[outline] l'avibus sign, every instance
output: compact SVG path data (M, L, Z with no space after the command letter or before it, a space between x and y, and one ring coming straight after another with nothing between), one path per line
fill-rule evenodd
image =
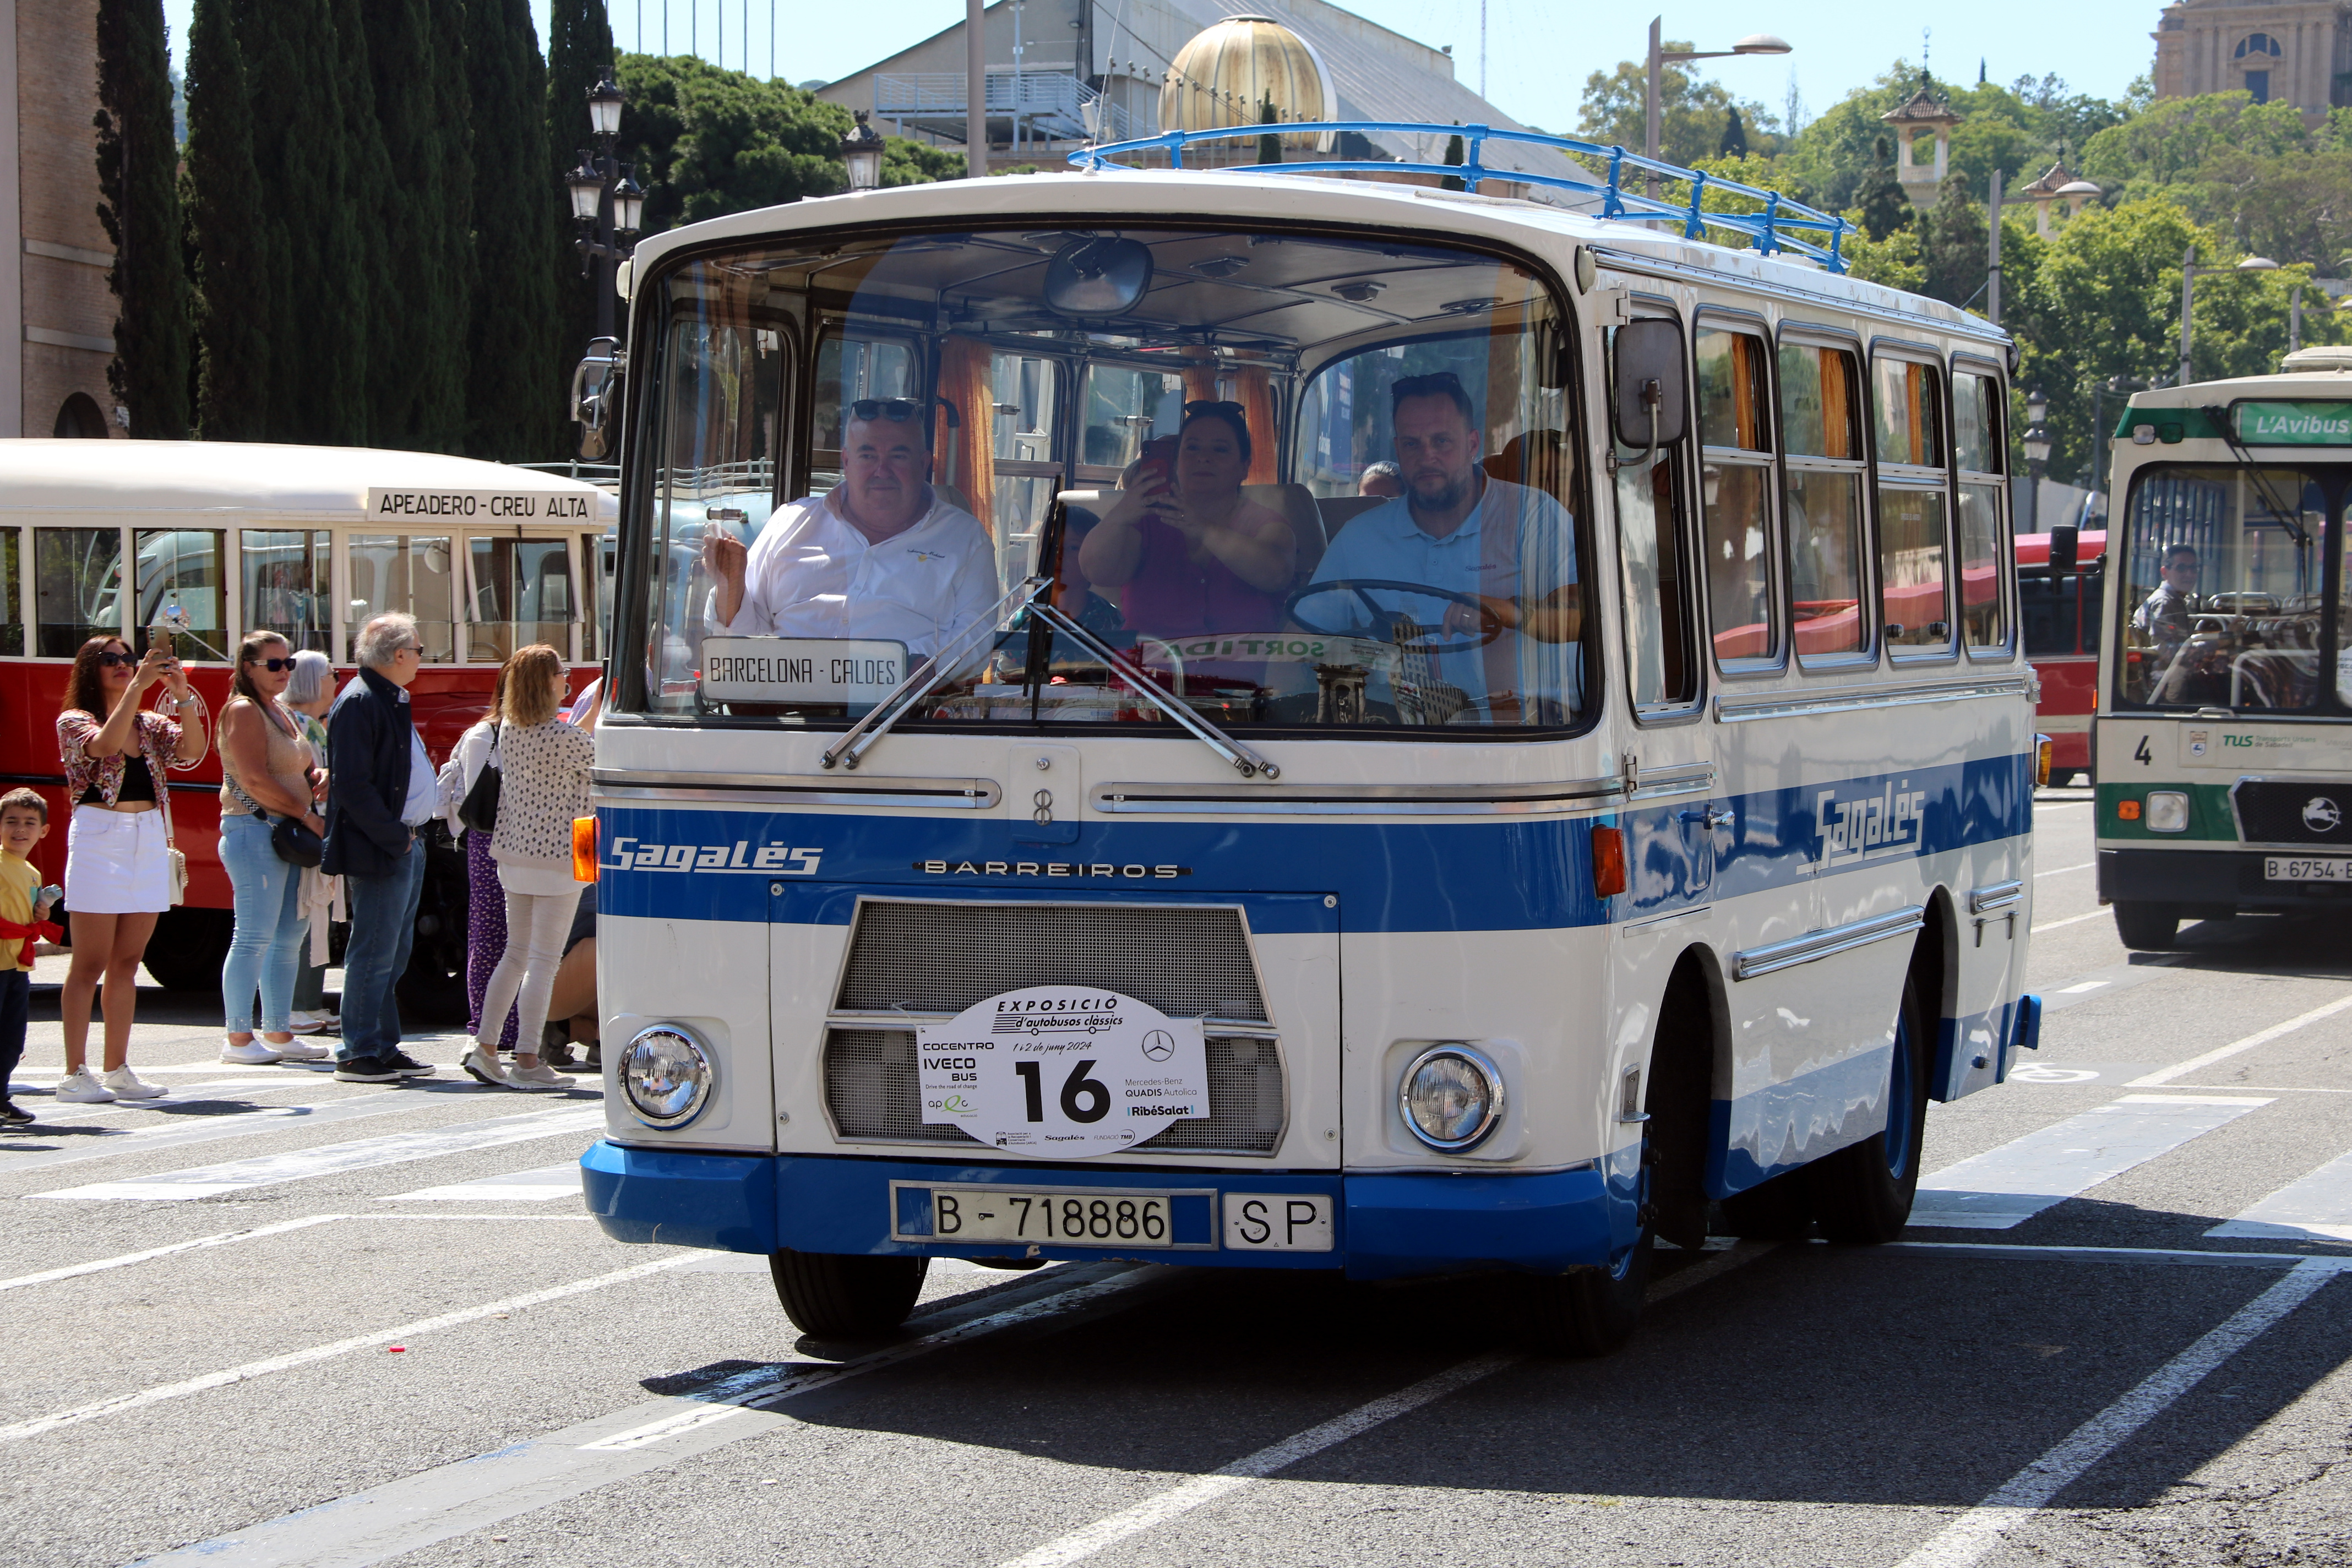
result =
M586 521L592 517L588 495L503 490L432 489L370 487L366 492L366 514L371 520L445 521L539 522Z
M2245 445L2298 447L2352 446L2352 403L2311 401L2276 402L2248 401L2236 404L2233 409L2238 437Z

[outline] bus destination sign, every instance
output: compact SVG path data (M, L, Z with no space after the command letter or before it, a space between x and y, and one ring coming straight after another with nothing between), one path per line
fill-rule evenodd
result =
M2248 401L2236 404L2233 410L2239 439L2249 446L2318 447L2352 446L2352 403L2311 401L2278 402Z
M588 521L593 517L587 494L493 490L438 489L370 487L365 493L366 514L371 520L528 523Z
M869 639L790 638L772 637L711 637L704 639L698 692L704 703L848 704L852 709L872 707L904 679L908 668L907 649L901 642Z

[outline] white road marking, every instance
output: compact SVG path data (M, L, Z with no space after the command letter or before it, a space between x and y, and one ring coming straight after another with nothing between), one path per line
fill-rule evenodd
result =
M251 1228L218 1234L120 1256L0 1280L0 1291L82 1276L188 1251L205 1249L341 1220L347 1216L337 1214L324 1214Z
M2057 994L2078 994L2102 988L2113 984L2105 980L2093 980L2061 988Z
M2330 1258L2302 1260L2265 1291L2082 1426L1904 1559L1897 1568L1972 1568L1999 1544L2002 1537L2098 1463L2252 1341L2301 1305L2343 1270L2344 1263Z
M582 1173L576 1162L485 1177L460 1184L433 1186L378 1199L383 1202L462 1201L544 1201L582 1194Z
M2205 1233L2210 1237L2258 1237L2352 1241L2352 1152L2347 1152Z
M692 1254L656 1260L588 1279L290 1352L172 1384L158 1385L0 1427L0 1445L22 1441L65 1426L135 1409L505 1313L620 1284L677 1267Z
M1521 1354L1498 1352L1474 1357L1397 1392L1374 1400L1089 1524L1002 1564L1000 1568L1065 1568L1141 1532L1255 1484L1281 1469L1434 1402L1525 1360ZM1654 1285L1645 1299L1653 1304L1763 1255L1771 1247L1750 1244L1720 1252Z
M2010 1229L2045 1210L2273 1101L2269 1099L2132 1095L2033 1132L1922 1178L1909 1223L1928 1228Z
M30 1194L43 1199L184 1201L299 1180L317 1178L576 1132L604 1125L604 1110L566 1108L399 1133L234 1162Z
M2167 1085L2212 1064L2268 1043L2352 1007L2352 994L2336 1001L2199 1056L2134 1080L2126 1087L2147 1088Z
M2094 868L2096 862L2087 862L2067 867L2054 868L2034 874L2036 879L2078 871Z
M2035 934L2101 918L2108 913L2108 910L2101 909L2086 913L2034 925L2030 928L2030 934Z
M205 1142L221 1139L292 1130L292 1124L328 1124L419 1108L433 1102L398 1090L387 1090L322 1102L269 1107L200 1119L193 1125L170 1124L127 1130L104 1129L65 1148L14 1154L0 1149L0 1176L94 1159L136 1154L155 1149Z

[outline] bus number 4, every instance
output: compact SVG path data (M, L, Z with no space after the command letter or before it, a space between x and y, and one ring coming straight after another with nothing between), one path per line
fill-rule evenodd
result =
M2151 765L2153 761L2149 747L2149 737L2144 733L2139 739L2137 750L2133 752L2134 760L2144 765Z
M1068 1121L1084 1125L1103 1120L1111 1103L1108 1089L1102 1082L1088 1076L1096 1062L1092 1059L1082 1059L1076 1064L1060 1092L1060 1107ZM1026 1061L1014 1064L1014 1070L1023 1081L1027 1121L1034 1124L1044 1121L1040 1063Z

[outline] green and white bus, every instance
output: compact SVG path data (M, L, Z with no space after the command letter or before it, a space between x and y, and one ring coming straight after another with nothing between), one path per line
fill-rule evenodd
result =
M2290 353L2280 374L2157 389L2135 395L2115 431L2115 492L2124 500L2108 535L2110 595L2096 731L2097 884L2127 947L2169 948L2182 921L2352 905L2352 633L2347 625L2346 512L2352 500L2352 349L2330 346Z

